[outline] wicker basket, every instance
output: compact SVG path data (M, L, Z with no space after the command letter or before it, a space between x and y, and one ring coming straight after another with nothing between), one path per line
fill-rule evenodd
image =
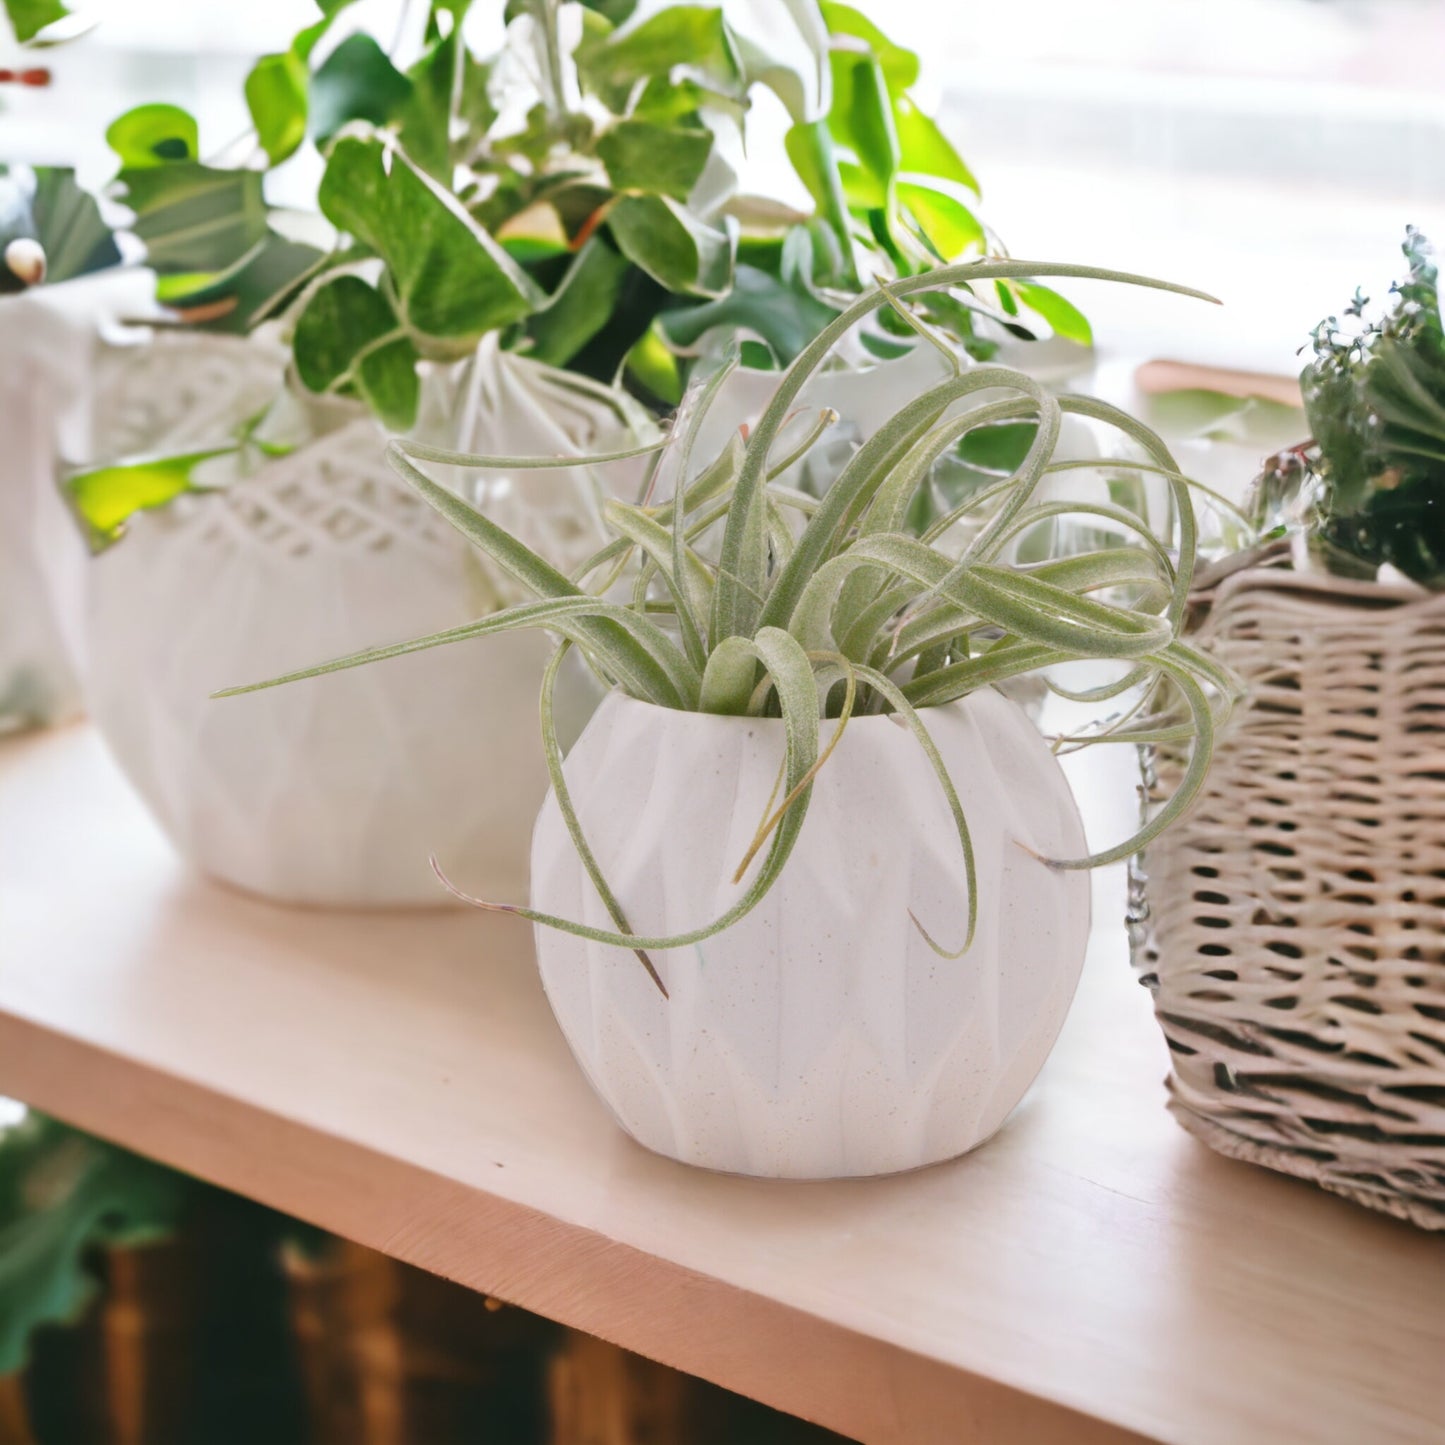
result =
M1170 1107L1183 1126L1223 1153L1278 1169L1429 1229L1445 1229L1445 595L1302 575L1270 566L1253 566L1212 583L1202 578L1193 622L1194 640L1240 675L1250 692L1218 744L1211 774L1195 807L1136 866L1130 892L1133 956L1171 1048ZM1180 774L1182 757L1161 748L1145 757L1147 799L1167 795Z

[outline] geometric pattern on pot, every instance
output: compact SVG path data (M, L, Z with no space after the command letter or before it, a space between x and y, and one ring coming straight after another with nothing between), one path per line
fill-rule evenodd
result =
M346 906L446 903L427 863L430 853L467 889L513 896L526 888L528 834L547 784L536 720L536 690L550 645L542 635L512 635L419 654L239 699L212 701L212 691L378 643L452 626L490 609L492 592L472 550L390 472L375 425L365 417L279 460L225 491L187 496L129 519L126 536L93 560L87 598L88 702L119 763L180 851L214 877L277 900ZM579 682L570 697L583 716L592 700Z
M139 341L106 347L98 358L94 460L108 461L165 451L176 452L226 441L274 400L285 376L286 349L264 336L241 338L198 333L157 331L137 334Z
M1249 694L1216 744L1210 775L1187 815L1149 847L1130 871L1133 959L1170 1046L1169 1108L1184 1127L1224 1154L1279 1170L1426 1228L1445 1231L1445 709L1445 594L1255 565L1196 591L1198 621L1191 640L1236 672ZM1159 744L1147 756L1151 794L1166 797L1185 765L1178 746Z
M959 1155L992 1136L1028 1089L1055 1041L1077 984L1088 934L1091 885L1085 872L1052 870L1033 855L1078 857L1086 850L1079 816L1057 761L1018 706L989 688L923 715L966 810L978 866L978 931L969 952L951 961L930 949L913 917L946 949L961 943L968 914L963 860L953 819L934 772L913 735L893 716L855 717L818 775L798 842L776 884L751 913L698 946L651 953L670 995L664 998L633 953L539 926L535 935L542 980L563 1032L587 1077L625 1130L650 1149L689 1163L743 1174L799 1178L862 1176L909 1169ZM782 721L667 710L610 693L565 761L565 773L586 837L635 930L653 935L700 927L738 899L732 875L769 803L783 755ZM533 838L533 907L604 928L613 926L570 841L554 796L549 794Z

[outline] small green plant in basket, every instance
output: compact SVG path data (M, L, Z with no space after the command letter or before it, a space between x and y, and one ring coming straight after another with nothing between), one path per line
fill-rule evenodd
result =
M820 499L793 491L777 479L831 420L794 411L801 389L849 329L883 306L921 328L910 299L956 284L1063 275L1162 284L1084 267L982 261L875 288L824 329L788 369L758 424L715 456L693 458L694 439L726 367L691 398L671 440L672 500L607 506L613 540L569 578L422 472L416 461L494 468L518 478L556 458L465 457L399 440L391 460L419 493L537 599L438 634L307 669L282 682L520 628L544 628L564 639L541 687L542 735L554 787L534 836L531 904L482 904L534 921L547 993L588 1075L629 1131L660 1152L734 1171L810 1176L886 1172L961 1153L996 1129L1044 1060L1081 964L1089 890L1081 869L1127 856L1184 809L1207 768L1216 720L1233 698L1229 676L1178 638L1193 568L1196 531L1188 484L1156 436L1116 408L1081 396L1056 397L1026 375L1000 366L964 366L908 403L845 461ZM1057 764L1025 716L991 685L1079 660L1106 661L1124 674L1087 696L1133 699L1096 738L1195 737L1191 768L1172 802L1136 838L1091 856ZM1155 536L1138 514L1103 503L1033 500L1043 478L1074 466L1054 454L1066 414L1114 425L1141 453L1129 466L1163 477L1175 502L1173 536ZM1035 428L1023 460L948 512L919 526L912 502L934 465L979 431L1022 422ZM551 687L567 649L577 648L612 690L564 765L551 716ZM1012 566L1008 543L1027 527L1073 510L1116 535L1113 544Z
M1389 308L1367 319L1368 298L1358 292L1342 318L1329 317L1315 329L1312 358L1301 379L1312 440L1271 460L1255 489L1256 519L1263 530L1285 518L1305 524L1310 550L1326 570L1347 576L1372 577L1383 563L1431 589L1445 588L1445 338L1436 253L1419 231L1409 228L1403 248L1409 274L1393 288Z

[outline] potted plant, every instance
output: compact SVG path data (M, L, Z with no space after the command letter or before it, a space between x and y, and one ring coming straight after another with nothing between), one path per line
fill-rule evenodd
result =
M216 876L272 898L308 903L389 904L443 901L424 861L435 850L470 888L517 892L527 884L526 831L547 783L529 708L547 656L540 638L515 637L461 670L420 657L222 714L205 706L205 694L238 675L283 669L382 635L434 629L518 600L515 582L442 529L384 467L379 429L461 453L578 455L644 452L690 367L713 364L717 334L744 333L752 362L785 363L876 272L909 275L985 242L959 194L972 178L909 93L917 64L848 8L793 0L765 36L746 28L747 6L671 6L618 23L630 6L563 7L540 0L515 7L500 52L474 55L452 5L431 6L420 56L403 69L366 35L326 36L342 7L331 7L284 52L261 59L247 84L260 166L281 163L310 136L325 152L318 204L336 243L302 255L286 218L265 211L259 170L203 164L193 122L170 107L142 107L111 128L127 197L168 305L213 327L270 326L287 350L289 384L275 409L233 417L230 437L197 437L70 478L69 492L100 552L91 570L87 659L91 708L125 769L184 851ZM564 571L601 545L604 492L637 492L641 461L627 474L580 469L450 481ZM733 193L749 89L766 84L789 110L788 150L818 196L816 214L769 212L766 226ZM892 368L897 401L949 364L892 313L866 330L851 361ZM1011 276L989 284L992 310L1017 331L1027 306L1077 333L1083 319L1049 290ZM981 355L993 345L967 284L929 299L927 320ZM208 235L235 217L230 252L198 263L171 250L204 216ZM878 386L860 386L844 412L859 438L876 424ZM574 733L595 699L579 669L573 680ZM725 404L742 421L753 399Z
M1404 244L1409 271L1382 314L1368 318L1364 296L1318 327L1302 387L1312 439L1271 459L1255 487L1257 544L1200 573L1189 613L1195 644L1244 679L1249 697L1217 748L1214 771L1188 820L1149 849L1134 877L1134 958L1171 1046L1170 1108L1183 1126L1223 1153L1280 1170L1430 1229L1445 1228L1445 958L1440 937L1445 820L1440 808L1445 611L1445 349L1436 258L1414 230ZM1182 762L1167 741L1147 753L1151 784L1166 792Z
M1057 397L1024 374L997 366L963 367L913 399L846 460L818 500L772 478L790 453L815 441L830 418L796 414L796 398L841 337L879 308L961 282L1110 273L1022 262L974 262L875 288L829 324L786 371L757 425L693 466L696 436L726 370L698 394L676 430L678 484L669 505L607 504L613 540L570 579L413 464L436 453L398 440L391 457L420 494L537 599L456 629L306 670L282 681L327 674L460 640L544 627L563 638L542 682L541 714L552 789L535 828L530 905L481 904L533 920L547 995L584 1072L626 1130L650 1148L688 1162L760 1176L825 1177L905 1170L962 1153L993 1134L1033 1079L1061 1026L1082 961L1090 896L1083 868L1127 855L1188 805L1207 765L1216 717L1232 696L1228 674L1177 638L1193 566L1194 526L1188 488L1161 442L1127 415L1086 397ZM1133 840L1090 856L1062 772L1026 717L994 684L1087 658L1110 660L1128 673L1116 687L1183 701L1197 752L1171 804ZM1098 504L1032 500L1045 475L1075 465L1055 455L1065 414L1098 417L1131 438L1143 455L1115 464L1162 473L1175 499L1176 537L1157 538L1136 514ZM914 507L933 469L982 428L1026 420L1034 428L1023 460L943 514ZM1000 561L1016 534L1073 507L1115 530L1114 545L1018 567ZM611 688L563 767L551 688L570 648ZM1116 741L1156 735L1154 723L1136 713L1103 735ZM613 600L607 581L635 557L631 599ZM548 461L473 459L511 470Z

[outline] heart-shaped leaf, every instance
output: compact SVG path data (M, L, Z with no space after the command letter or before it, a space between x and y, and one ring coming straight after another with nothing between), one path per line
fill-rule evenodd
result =
M317 289L297 323L293 343L298 375L306 386L315 392L346 392L360 396L389 429L403 431L415 422L419 394L418 355L386 296L358 276L342 275Z
M379 255L390 271L403 322L413 332L455 342L459 353L471 348L488 332L522 319L544 302L543 294L504 249L469 216L456 199L418 169L404 153L375 134L343 134L334 144L320 188L320 207L328 219Z
M106 131L106 142L120 158L123 168L137 169L184 161L195 161L198 157L198 124L188 112L174 105L158 103L136 107L117 118Z

